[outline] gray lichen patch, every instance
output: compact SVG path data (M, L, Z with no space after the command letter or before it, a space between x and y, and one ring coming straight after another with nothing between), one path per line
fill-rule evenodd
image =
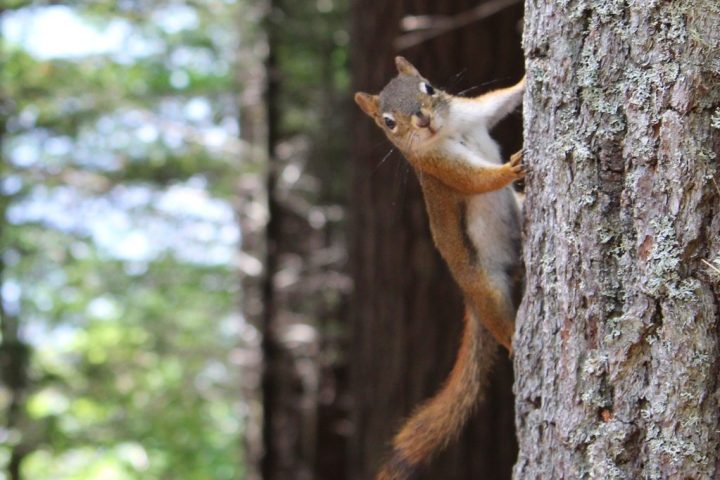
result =
M657 220L651 221L650 225L653 231L653 244L645 266L646 280L644 293L656 297L663 295L671 285L679 283L680 279L678 271L681 260L681 252L676 238L674 222L671 218L665 217Z
M632 459L628 454L628 441L631 441L636 431L634 425L625 423L616 419L612 419L606 422L598 422L592 437L596 438L587 447L588 477L594 479L625 479L629 480L634 478L627 468Z
M717 107L713 113L711 117L711 126L716 129L720 129L720 107Z

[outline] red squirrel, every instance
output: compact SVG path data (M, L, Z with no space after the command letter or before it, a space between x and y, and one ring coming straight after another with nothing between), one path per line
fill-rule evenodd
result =
M364 112L373 119L414 168L421 184L434 242L463 293L466 305L464 334L455 364L443 388L414 412L394 438L392 454L376 476L377 480L406 480L460 432L478 401L497 349L487 337L483 329L511 352L516 310L523 291L519 207L511 183L524 176L520 151L503 165L498 144L490 137L489 130L521 103L525 84L524 78L516 85L472 98L453 96L433 86L412 64L402 57L396 57L397 74L377 96L361 92L355 93L355 101Z

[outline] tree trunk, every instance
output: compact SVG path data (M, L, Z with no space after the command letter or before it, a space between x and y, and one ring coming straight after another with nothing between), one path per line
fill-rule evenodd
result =
M296 399L293 390L295 386L293 363L279 336L277 298L275 286L275 277L278 272L281 212L277 197L277 180L280 167L277 156L280 125L280 77L277 62L277 53L279 30L278 19L282 12L279 0L268 0L266 24L267 45L265 102L266 108L267 166L265 184L267 199L267 222L265 228L265 248L264 275L261 290L263 308L261 321L263 370L261 386L263 399L263 456L261 462L261 472L263 480L277 480L293 478L298 460L296 444L297 434L295 427L296 415L292 415L293 407L288 408L287 401Z
M717 0L622 2L571 1L526 3L524 42L529 80L524 112L527 177L525 262L527 267L526 297L520 311L515 339L516 413L520 451L513 475L518 479L601 479L720 478L720 373L718 298L720 277L703 262L714 262L720 251L720 195L716 155L720 150L720 9Z
M423 400L434 394L447 376L458 349L462 316L462 304L459 292L430 238L424 206L415 176L398 153L382 160L391 147L374 124L357 111L352 131L355 140L352 202L353 246L351 257L355 289L352 310L351 390L354 398L349 466L350 480L371 479L401 421ZM464 86L481 85L491 80L503 79L491 87L509 86L522 76L522 55L517 25L522 13L519 3L488 20L450 32L403 52L433 83L457 94L457 75L465 70ZM511 367L503 355L476 417L463 436L435 461L424 479L492 479L509 478L516 451L512 419ZM353 5L353 89L376 92L395 75L393 41L400 35L399 26L402 15L456 14L474 7L477 2L459 0L378 2L356 0ZM520 146L519 114L497 130L507 153Z
M234 191L233 206L242 238L238 253L242 296L238 300L237 310L242 313L241 328L246 328L246 321L262 330L265 311L263 303L263 288L267 288L269 279L261 273L260 265L265 259L266 216L257 212L267 212L266 180L263 171L267 157L265 88L266 84L266 65L256 52L260 49L267 47L267 39L254 28L249 19L263 17L257 10L266 6L258 1L251 10L248 6L236 10L236 21L239 39L235 70L237 98L238 124L241 140L246 148L241 152L240 161L245 170L237 179ZM261 385L262 379L262 346L250 340L246 340L241 344L247 353L248 360L242 366L240 373L243 400L247 403L248 407L244 420L244 429L241 445L244 457L244 480L260 480L264 450L263 428L265 420Z

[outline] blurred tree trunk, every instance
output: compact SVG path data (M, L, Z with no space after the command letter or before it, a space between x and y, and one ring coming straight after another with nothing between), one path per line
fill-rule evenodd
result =
M458 348L463 308L459 292L430 238L422 197L413 173L399 154L393 154L386 162L380 162L391 147L378 128L357 110L351 133L355 137L353 187L351 204L354 242L351 258L356 290L352 310L351 390L354 397L352 416L354 428L350 446L349 479L370 479L389 446L393 433L412 409L439 389L448 374ZM514 84L522 75L523 58L517 26L523 10L519 4L488 19L445 34L403 52L432 82L457 94L461 89L456 75L464 72L463 87L501 80L481 90ZM484 401L463 436L436 460L423 478L444 479L509 479L516 452L513 424L512 374L509 361L504 358L499 362ZM393 42L400 35L399 24L403 15L456 14L474 7L477 2L455 0L379 2L356 0L352 9L354 50L352 60L354 90L377 92L395 74ZM502 141L506 154L520 145L520 114L499 126L496 135Z
M283 396L283 389L292 389L295 381L287 376L292 374L292 362L288 359L279 338L278 316L274 280L278 270L281 214L276 192L279 167L277 154L280 124L280 78L277 62L277 52L279 31L278 18L281 13L280 0L268 0L266 25L267 43L265 99L266 111L267 167L265 181L265 190L267 197L267 222L265 228L265 246L264 277L261 288L263 309L261 319L263 371L262 376L263 416L263 455L261 463L261 472L263 480L275 480L291 478L292 472L297 470L298 455L293 436L295 432L289 423L294 416L283 404L293 399L292 391Z
M260 274L265 247L265 229L267 218L260 212L265 212L267 199L262 169L267 153L265 124L266 116L264 93L266 80L265 66L255 51L266 46L266 38L253 23L253 19L262 18L263 5L259 2L237 9L236 23L240 38L235 75L236 79L238 122L241 139L246 147L239 160L244 164L254 166L257 173L251 174L246 172L237 179L233 206L242 236L242 242L239 247L238 256L240 265L242 293L237 309L243 313L242 327L249 323L260 328L264 311L262 293L265 278ZM243 399L248 405L242 444L245 462L245 480L260 480L263 454L263 415L261 386L262 374L262 353L258 344L248 345L255 353L241 371Z
M346 247L342 227L342 203L346 198L344 183L347 169L338 165L337 159L346 156L347 140L346 110L351 100L336 75L343 72L337 58L345 52L336 39L344 26L340 21L344 8L339 1L330 11L319 5L271 0L269 4L265 28L267 43L265 110L266 140L268 163L265 187L267 198L267 223L265 227L265 269L262 290L262 353L264 365L262 384L264 417L262 473L263 479L312 480L343 480L347 434L346 357L340 354L346 341L343 328L350 282L344 271ZM313 121L298 126L298 111Z
M564 10L551 3L527 2L525 38L529 80L525 106L525 162L530 166L526 202L527 236L524 251L527 274L526 298L518 318L515 357L519 459L514 472L516 479L555 478L673 478L720 479L720 362L718 294L720 277L710 266L720 255L720 197L717 156L720 149L720 11L716 0L695 0L684 2L574 2Z

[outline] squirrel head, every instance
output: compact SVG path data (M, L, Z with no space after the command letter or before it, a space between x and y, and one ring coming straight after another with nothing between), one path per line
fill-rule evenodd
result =
M407 156L412 156L427 150L440 135L446 119L449 108L450 95L432 86L409 61L399 56L394 59L398 70L398 75L389 82L377 96L357 91L355 101L366 114L371 117L393 143Z

